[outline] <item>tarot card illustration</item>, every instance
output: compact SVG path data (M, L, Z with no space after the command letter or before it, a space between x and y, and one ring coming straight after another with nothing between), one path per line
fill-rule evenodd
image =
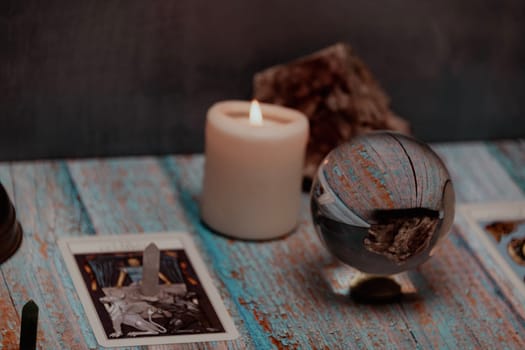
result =
M488 251L520 291L525 295L525 201L519 202L503 202L462 205L460 209L470 225L472 229L478 233L480 240L486 246Z
M217 293L208 274L189 237L184 234L168 233L170 234L154 234L115 236L102 236L87 238L73 238L60 241L59 244L81 300L99 343L104 346L120 346L161 344L232 339L238 336L233 323Z

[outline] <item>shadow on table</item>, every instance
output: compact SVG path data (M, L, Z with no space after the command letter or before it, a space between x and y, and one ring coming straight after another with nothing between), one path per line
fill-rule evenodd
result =
M363 274L356 270L340 262L334 258L324 259L320 258L318 263L312 262L304 262L311 266L321 266L317 269L308 269L312 272L306 282L310 285L311 289L315 291L319 297L330 303L336 302L346 304L389 305L387 304L408 303L417 302L422 300L422 296L411 281L410 274L419 272L413 271L392 276L375 276ZM433 297L429 295L424 298Z

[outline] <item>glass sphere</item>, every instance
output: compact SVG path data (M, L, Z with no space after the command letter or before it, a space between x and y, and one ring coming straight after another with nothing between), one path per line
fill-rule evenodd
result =
M328 154L319 167L311 190L311 208L314 225L323 242L330 252L343 262L365 273L387 275L415 268L429 258L440 241L450 230L454 218L455 196L450 176L443 162L429 146L413 138L393 132L376 132L354 138L348 142L337 147Z

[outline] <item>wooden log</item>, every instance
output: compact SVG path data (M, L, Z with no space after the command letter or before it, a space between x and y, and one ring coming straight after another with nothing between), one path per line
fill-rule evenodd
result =
M266 102L282 105L300 110L310 119L310 137L307 148L304 176L311 179L324 156L333 148L354 136L378 129L388 129L409 134L409 124L389 109L390 100L365 64L353 51L349 45L339 43L308 56L301 58L290 63L274 66L256 74L253 82L254 98Z

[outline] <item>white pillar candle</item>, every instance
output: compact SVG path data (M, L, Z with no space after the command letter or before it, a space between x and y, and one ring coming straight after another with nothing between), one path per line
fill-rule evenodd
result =
M291 232L297 225L299 213L303 165L308 134L308 121L304 114L288 108L262 103L262 122L249 117L250 103L245 101L225 101L214 105L208 110L206 128L205 161L203 191L201 198L201 216L204 222L213 229L228 236L244 239L258 240L273 239Z

